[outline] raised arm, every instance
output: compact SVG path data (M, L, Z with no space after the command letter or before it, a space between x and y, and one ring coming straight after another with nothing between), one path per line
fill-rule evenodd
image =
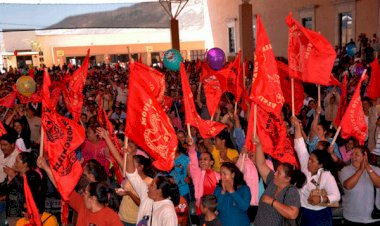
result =
M45 171L50 180L54 186L55 187L57 187L56 183L51 170L47 163L45 158L43 156L39 156L37 160L37 166Z
M256 165L259 172L265 183L266 183L267 177L268 175L271 171L271 169L267 166L265 157L263 152L261 143L258 137L255 139L253 138L256 145Z
M96 130L97 135L104 139L105 140L108 147L109 151L115 159L119 165L119 166L123 166L123 157L122 157L117 149L113 143L109 135L105 129L100 127L99 126Z
M322 107L318 106L316 108L316 113L312 123L310 132L309 136L309 140L313 140L314 136L316 136L317 132L317 128L319 120L319 117L321 113L321 108Z

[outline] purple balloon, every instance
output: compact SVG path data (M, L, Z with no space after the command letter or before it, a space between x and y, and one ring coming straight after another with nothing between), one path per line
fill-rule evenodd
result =
M361 66L357 66L355 69L355 72L357 76L361 76L365 69L365 68Z
M225 54L222 49L218 48L211 48L207 53L206 59L209 66L214 70L219 70L223 68L225 63Z

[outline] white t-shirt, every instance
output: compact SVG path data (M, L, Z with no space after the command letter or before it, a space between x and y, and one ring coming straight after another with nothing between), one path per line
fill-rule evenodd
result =
M7 175L6 174L3 169L5 166L13 168L11 167L13 167L16 160L16 158L20 152L16 148L10 155L5 158L4 159L4 154L2 150L0 150L0 183L4 181Z

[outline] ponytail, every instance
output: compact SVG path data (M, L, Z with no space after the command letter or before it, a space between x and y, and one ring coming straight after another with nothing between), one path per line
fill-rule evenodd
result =
M298 188L302 188L304 184L306 181L306 177L303 172L298 169L294 168L296 167L288 163L283 163L284 170L287 176L290 177L290 184L294 185Z
M115 193L114 189L110 188L106 183L102 182L93 182L89 184L89 192L90 196L94 196L96 197L98 202L105 205L112 209L116 212L118 212L119 206L119 201Z

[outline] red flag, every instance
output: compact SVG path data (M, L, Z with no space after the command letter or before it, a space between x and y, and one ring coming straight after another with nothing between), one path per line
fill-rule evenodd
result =
M279 75L278 74L277 65L272 48L268 38L264 27L262 23L259 15L257 15L257 40L255 54L255 61L254 77L252 83L252 87L251 91L250 98L267 112L271 112L278 116L281 112L284 101L283 93L282 93Z
M257 109L257 134L262 142L263 151L281 162L286 162L298 167L297 159L291 142L287 136L286 129L283 121L281 117L277 116L272 113L268 113L258 106ZM254 103L252 103L251 108L251 112L249 116L246 144L247 149L251 151L255 151L255 147L252 141L253 128L254 110L253 112Z
M167 171L171 170L174 164L174 157L178 142L174 129L169 119L157 101L155 96L151 93L151 89L146 86L141 78L144 75L138 74L135 63L130 63L129 96L127 106L127 120L125 132L126 136L133 141L144 150L148 152L155 160L153 164L155 167L161 170Z
M360 90L362 82L367 78L367 74L361 77L361 78L357 86L345 113L340 123L341 129L341 135L343 139L348 139L349 137L353 137L359 141L360 145L364 145L364 143L367 133L368 128L366 123L360 95Z
M202 61L198 58L197 58L195 67L196 71L200 71L202 68Z
M227 79L227 91L232 93L235 96L235 100L237 103L240 99L242 95L244 88L244 82L242 66L240 62L241 60L241 52L240 50L236 58L233 63L228 66L229 72Z
M40 226L42 225L40 216L39 211L36 205L27 180L26 174L23 175L24 185L24 191L26 203L27 210L28 216L30 223L30 225L35 226Z
M87 54L80 68L76 70L70 78L68 78L67 85L67 89L65 86L63 89L64 100L69 111L72 114L74 121L79 122L81 113L82 111L83 101L84 95L82 94L83 90L86 80L88 71L89 59L90 49L88 49Z
M185 109L186 123L198 128L201 137L206 138L214 137L221 131L225 128L224 124L215 121L205 120L201 119L196 110L193 97L193 93L191 91L188 79L184 65L181 62L180 71L182 85L184 105Z
M334 120L334 124L337 126L339 126L342 118L343 118L344 113L346 112L347 104L347 74L344 75L343 83L341 89L342 89L342 93L340 99L340 101L337 114L335 119Z
M139 84L144 85L144 86L148 91L149 89L151 94L155 97L158 102L158 103L163 104L165 95L165 75L164 75L160 72L156 70L155 69L141 63L136 62L135 61L134 66L135 73L139 75L138 79L142 82Z
M0 122L0 137L6 134L7 132L3 125L1 121Z
M329 85L332 86L339 86L340 88L341 84L336 78L335 78L333 74L330 74Z
M331 71L336 57L336 52L329 42L320 34L314 31L305 28L292 18L291 12L286 18L286 22L289 28L288 56L289 62L289 72L291 77L299 79L305 82L314 83L324 85L329 85Z
M49 74L45 71L44 76L42 110L42 124L44 131L45 137L43 145L45 150L48 152L48 156L53 175L57 185L57 188L64 200L67 200L77 183L82 173L82 169L74 150L81 145L85 138L85 131L79 124L58 114L53 108L50 98L49 86L51 85Z
M250 108L250 112L248 120L247 131L246 139L245 144L246 147L249 151L254 152L255 150L255 146L252 139L253 134L254 118L254 103L251 103Z
M371 75L369 83L367 87L367 96L370 98L375 100L376 98L380 97L380 72L378 60L377 58L370 64L371 68Z
M33 93L30 97L25 96L18 92L17 91L17 96L20 101L21 104L34 103L39 103L43 100L42 99L39 92L37 92Z
M122 154L121 148L118 141L116 134L114 133L114 129L111 122L109 120L106 111L103 109L102 100L101 98L98 107L97 121L98 121L101 127L106 127L106 128L115 147L116 147L120 154ZM116 178L118 183L120 184L124 178L122 175L121 169L118 166L117 162L113 156L111 154L110 158L114 168Z
M292 95L291 90L291 82L288 71L288 65L280 61L277 61L278 70L281 82L281 89L282 89L285 100L285 102L291 106L292 106L292 102L291 95ZM303 106L304 94L304 89L302 81L297 79L294 79L294 94L295 110L295 114L298 115Z
M202 72L201 79L205 93L206 99L206 103L209 114L212 116L215 114L217 108L220 101L220 99L223 93L222 85L221 82L216 75L217 74L209 74L209 69L207 64L203 62L202 67Z
M0 106L3 106L8 108L12 108L15 102L15 100L17 96L17 91L13 91L4 97L0 99Z
M35 70L32 68L31 67L28 71L28 75L34 79L35 74Z

